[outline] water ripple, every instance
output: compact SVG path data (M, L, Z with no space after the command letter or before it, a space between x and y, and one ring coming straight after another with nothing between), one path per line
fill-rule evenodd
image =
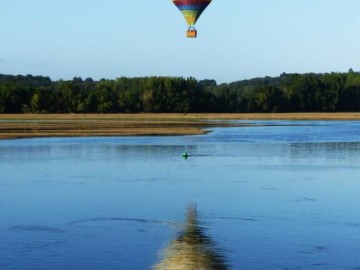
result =
M22 225L18 226L13 226L9 228L10 231L19 232L33 232L50 233L65 233L66 231L62 229L58 228L54 228L45 226L29 225Z
M78 224L86 223L103 222L113 222L111 221L126 222L144 223L163 224L169 225L175 227L180 227L181 225L177 223L173 222L157 220L150 220L138 218L90 218L92 219L87 219L72 221L69 223L73 225Z

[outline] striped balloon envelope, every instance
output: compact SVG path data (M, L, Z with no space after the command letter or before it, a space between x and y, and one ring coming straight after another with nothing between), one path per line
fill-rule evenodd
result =
M186 21L189 26L188 33L187 31L187 36L190 37L196 37L196 31L193 27L203 12L211 2L213 0L172 0L173 2L181 12L185 18ZM195 36L191 36L192 34L193 32ZM190 36L189 35L190 32Z

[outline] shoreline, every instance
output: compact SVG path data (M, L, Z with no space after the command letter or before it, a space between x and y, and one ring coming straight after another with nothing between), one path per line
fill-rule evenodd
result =
M161 114L148 113L134 114L0 114L0 139L38 138L45 137L82 137L105 136L166 136L199 135L209 133L205 128L218 127L241 126L243 124L230 124L227 120L340 120L360 120L360 112L358 113L202 113L180 114L161 113Z

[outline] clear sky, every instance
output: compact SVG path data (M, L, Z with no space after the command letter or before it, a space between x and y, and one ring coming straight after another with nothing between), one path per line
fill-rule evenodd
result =
M49 76L53 79L71 79L75 76L113 79L123 76L131 77L146 76L192 76L198 79L214 79L221 83L262 76L277 76L284 72L346 72L350 68L360 71L360 0L214 0L203 14L197 23L198 39L186 39L185 34L187 26L183 17L170 0L0 0L0 74L28 74Z

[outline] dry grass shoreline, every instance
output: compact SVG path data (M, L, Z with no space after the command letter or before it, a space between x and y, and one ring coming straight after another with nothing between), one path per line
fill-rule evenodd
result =
M262 114L258 113L244 114L216 114L212 113L210 114L0 114L0 139L30 138L37 137L75 137L98 136L136 136L189 135L203 134L207 132L204 128L219 126L229 126L232 124L222 120L360 120L360 113L266 113Z

